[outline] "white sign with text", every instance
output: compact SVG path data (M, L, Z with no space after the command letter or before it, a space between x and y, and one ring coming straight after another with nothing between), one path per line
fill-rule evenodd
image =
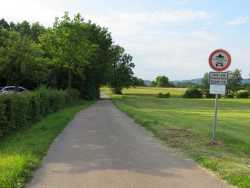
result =
M210 94L216 94L225 95L226 93L226 86L224 85L210 85Z

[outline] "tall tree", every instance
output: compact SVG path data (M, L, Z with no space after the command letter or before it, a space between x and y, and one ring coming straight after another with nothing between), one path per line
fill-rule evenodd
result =
M35 24L34 22L31 26L30 31L30 36L33 41L38 42L39 42L39 38L42 34L46 33L46 28L38 23L37 21Z
M90 22L86 22L88 23L85 23L85 35L89 41L90 41L97 46L95 56L91 57L90 63L86 70L84 72L85 78L86 76L85 83L85 87L82 88L82 93L86 96L93 96L96 98L98 98L100 94L100 89L99 89L101 84L106 84L111 77L112 73L112 52L111 48L112 44L112 39L111 35L106 28L103 28L97 25Z
M84 76L83 73L89 63L89 61L95 54L96 45L92 43L86 38L84 34L85 30L85 26L82 22L81 18L78 14L72 21L67 13L63 17L55 22L54 27L47 32L41 37L41 41L42 47L46 52L48 57L51 57L51 67L57 69L57 72L66 72L67 76L67 82L63 82L65 81L61 79L63 88L72 88L72 82L75 76L80 76L78 77ZM55 83L58 84L59 80L58 75L51 75L52 80L56 80ZM54 79L53 76L57 76Z
M42 47L46 52L46 56L50 58L50 81L49 85L61 88L71 87L79 89L84 96L88 98L95 98L99 97L99 89L100 85L108 82L111 78L113 58L112 47L112 38L108 30L90 22L85 22L79 13L72 20L67 13L60 19L56 19L54 26L41 36L40 40Z
M158 76L155 81L157 87L169 87L170 86L169 79L168 77L164 76Z
M100 91L100 85L109 83L118 83L120 88L130 86L133 73L132 55L126 54L123 48L114 46L111 35L106 28L104 28L90 22L85 22L79 13L72 20L66 12L62 18L57 18L52 28L46 28L38 23L31 24L26 21L19 23L8 23L4 20L0 20L0 78L1 84L9 84L22 85L29 88L35 88L42 84L45 84L51 87L64 89L67 88L75 88L80 90L82 95L86 98L98 98ZM113 77L117 78L115 82Z
M133 86L145 86L144 80L140 78L134 77L132 78Z
M118 94L122 94L122 90L124 87L128 87L132 85L133 83L133 69L135 66L131 59L133 59L131 55L125 53L125 50L121 47L117 45L115 46L113 46L113 74L112 78L110 82L111 88L112 88L114 93Z
M24 21L20 23L17 23L15 26L15 30L21 34L23 36L31 36L31 27L29 22L25 21Z
M229 77L228 88L229 94L236 95L237 91L239 91L241 89L242 81L243 79L241 74L241 70L237 69L232 72L229 72Z
M209 80L209 73L205 73L202 79L202 84L201 82L202 86L201 84L202 93L206 96L209 97L210 96L209 89L210 85Z
M10 29L10 25L8 24L9 23L4 20L6 19L1 19L0 22L0 28L9 30Z
M5 84L12 85L22 85L28 88L32 88L36 87L46 79L46 70L45 58L43 57L43 53L38 45L28 38L20 36L20 33L13 31L8 31L4 29L0 29L0 74L1 80L5 80Z

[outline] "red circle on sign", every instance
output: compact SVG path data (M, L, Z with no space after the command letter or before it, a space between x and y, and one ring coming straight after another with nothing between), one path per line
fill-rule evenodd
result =
M209 59L209 63L210 67L216 71L220 72L222 71L226 71L224 70L228 69L231 64L231 56L226 50L220 49L216 49L218 50L213 51L210 56Z

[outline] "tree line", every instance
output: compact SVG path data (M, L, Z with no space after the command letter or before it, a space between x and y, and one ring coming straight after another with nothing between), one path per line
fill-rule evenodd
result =
M52 27L46 27L38 23L30 23L26 21L19 23L8 22L3 19L0 22L0 83L2 86L9 85L20 85L30 89L35 89L43 85L51 88L60 89L74 88L79 90L82 97L89 98L98 98L100 93L99 89L102 84L107 84L114 88L115 92L120 93L123 87L127 87L132 84L134 79L133 74L134 63L132 62L133 58L130 54L126 53L124 48L114 43L111 34L107 29L89 21L85 21L80 14L75 15L72 20L66 12L62 18L56 18Z
M250 84L245 84L241 81L243 81L242 73L241 75L241 70L237 69L233 70L235 71L229 71L228 74L228 78L227 91L226 96L232 98L237 96L241 97L241 94L246 95L246 97L250 96ZM211 97L211 95L209 93L209 73L205 73L202 79L201 88L201 89L203 93L206 97Z
M209 80L209 73L205 73L202 79L201 78L201 83L198 83L199 78L198 80L197 78L197 83L190 82L178 82L174 83L170 81L168 77L164 75L158 76L152 81L150 86L155 87L170 87L185 88L189 88L188 95L193 96L197 96L201 97L204 96L208 98L213 97L209 92L210 85ZM229 71L228 74L228 80L226 97L232 98L237 97L242 98L246 98L250 97L250 83L243 83L243 78L240 70L238 69L233 70L235 71Z

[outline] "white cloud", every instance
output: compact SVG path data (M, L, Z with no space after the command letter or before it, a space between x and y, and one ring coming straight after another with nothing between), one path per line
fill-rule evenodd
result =
M202 75L206 70L208 66L207 57L212 48L218 47L217 42L218 40L216 34L207 32L203 30L194 30L190 32L183 28L200 22L204 23L210 21L210 15L204 11L184 10L162 10L155 12L123 13L112 12L112 14L101 16L96 15L88 17L94 21L108 27L117 42L126 48L126 50L134 56L134 61L136 64L136 75L146 79L151 79L160 74L166 74L172 79L190 78L197 76L194 74L200 71Z
M205 20L209 18L208 12L198 10L174 9L164 9L156 11L148 11L148 10L136 12L130 12L128 11L122 12L115 10L110 13L106 13L97 11L89 10L83 8L80 12L84 13L83 16L96 22L103 26L108 27L114 37L115 41L123 46L135 57L135 61L138 65L137 70L145 70L140 65L143 61L149 68L152 64L154 58L157 62L161 68L163 62L167 59L172 59L176 60L170 63L173 67L175 63L179 66L178 62L183 62L178 55L184 54L184 52L179 52L191 42L186 40L196 40L196 34L198 38L202 38L201 33L193 33L189 36L185 36L181 39L176 32L171 28L177 26L181 27L185 24L190 24L195 21ZM56 16L61 16L67 6L66 0L56 0L52 1L44 0L25 0L21 1L13 0L6 0L3 6L0 7L0 16L7 18L8 20L15 21L27 20L32 22L37 21L50 26ZM169 53L169 57L165 56ZM164 30L168 27L167 31Z
M111 7L114 5L108 1L99 6L101 0L75 0L71 1L65 0L1 0L0 13L0 17L7 18L8 21L18 21L27 20L33 22L38 21L46 25L51 25L56 16L62 16L64 11L69 11L71 15L79 11L85 17L101 25L109 28L116 42L125 47L127 51L133 55L136 66L136 75L146 79L151 79L160 74L167 74L172 80L181 79L188 79L202 76L204 72L209 70L207 59L210 52L216 48L227 48L232 54L236 62L240 62L231 66L243 67L245 71L249 66L249 59L247 53L250 49L250 45L242 46L242 43L236 44L230 40L226 40L226 36L218 31L218 33L212 32L213 19L206 11L189 9L168 9L163 7L160 9L150 9L142 6L139 10L123 7L121 11L119 8ZM249 17L240 17L227 23L229 26L240 25L249 21ZM223 41L230 41L236 49L225 44ZM177 0L177 3L188 3L192 0ZM249 39L243 43L250 44Z
M208 13L204 11L182 10L160 10L162 11L148 12L126 13L114 12L110 14L102 15L94 15L88 14L87 18L92 20L103 25L105 25L114 33L120 36L138 33L141 32L145 32L145 28L151 28L162 26L174 26L192 22L195 21L209 18Z
M236 26L243 25L249 22L250 21L250 17L248 16L243 16L236 18L228 22L227 21L227 25L232 26Z
M36 22L38 21L46 25L52 25L53 21L54 21L55 17L63 15L64 11L62 7L60 7L62 1L58 0L53 0L48 3L48 1L36 0L24 0L20 1L14 0L5 0L2 2L1 0L0 13L0 17L2 17L8 20L8 21L12 21L19 22L25 20L32 22Z
M208 62L208 56L210 52L214 49L219 47L218 37L217 34L204 31L194 31L196 32L186 33L187 34L177 32L163 35L153 36L144 36L137 40L138 44L135 43L133 46L128 46L127 48L134 51L135 55L136 66L136 72L138 75L148 79L153 78L160 74L164 74L168 75L172 79L178 79L198 77L202 76L204 72L209 71Z
M178 3L182 4L186 4L191 2L191 0L177 0Z

